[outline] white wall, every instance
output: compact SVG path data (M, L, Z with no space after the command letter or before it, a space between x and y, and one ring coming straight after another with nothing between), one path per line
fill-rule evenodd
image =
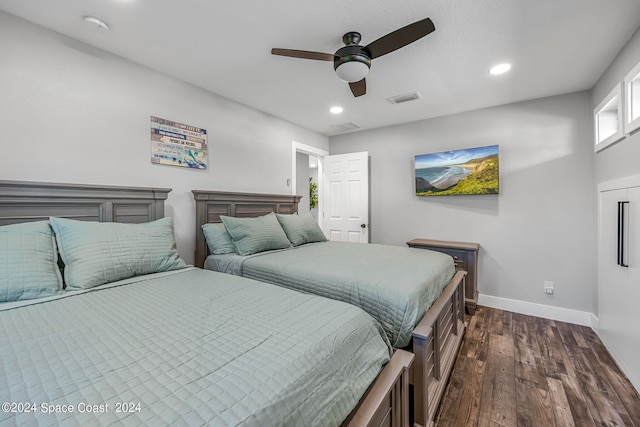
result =
M291 178L291 142L295 140L327 150L329 138L94 48L0 12L0 179L134 186L154 186L172 188L166 207L166 215L174 217L178 249L187 262L193 262L195 242L195 213L191 189L208 189L278 193L291 193L286 181ZM209 145L209 170L203 171L150 164L150 116L156 116L207 129Z
M330 153L337 154L367 150L370 154L371 210L371 242L399 245L417 237L480 243L478 288L482 295L559 307L589 313L593 311L593 291L595 284L595 207L590 100L588 91L490 108L391 127L330 137ZM419 198L415 196L413 160L414 155L494 144L500 145L500 196L458 196ZM555 281L555 295L543 294L544 280Z

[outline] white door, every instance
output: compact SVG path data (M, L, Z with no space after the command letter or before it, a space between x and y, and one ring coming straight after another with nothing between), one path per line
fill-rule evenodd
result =
M368 159L368 152L346 154L325 156L323 161L324 183L323 198L324 223L323 230L329 239L335 241L343 241L369 243L369 208Z
M598 301L599 333L629 378L637 388L640 383L640 313L636 304L640 299L640 186L615 189L600 189L599 196L598 270ZM618 208L619 202L628 202L623 204Z

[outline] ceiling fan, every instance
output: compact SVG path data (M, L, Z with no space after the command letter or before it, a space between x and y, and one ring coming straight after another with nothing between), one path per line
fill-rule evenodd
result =
M366 94L366 83L365 79L371 65L371 60L392 52L409 44L433 32L436 28L430 18L425 18L394 31L372 42L366 46L360 46L361 34L357 32L348 32L343 37L344 47L339 49L333 54L301 50L272 48L271 54L290 57L334 62L334 69L339 78L348 83L355 98Z

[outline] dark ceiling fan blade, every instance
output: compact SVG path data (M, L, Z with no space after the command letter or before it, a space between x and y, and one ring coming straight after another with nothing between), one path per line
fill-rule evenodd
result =
M332 54L317 52L300 50L284 49L273 48L271 51L272 54L277 55L297 58L328 61L334 61L335 56Z
M430 18L427 18L408 25L392 32L376 40L363 48L370 54L370 58L373 59L385 55L409 44L429 34L436 29Z
M357 82L355 82L349 83L350 88L354 97L358 97L366 94L366 82L364 78L363 79Z

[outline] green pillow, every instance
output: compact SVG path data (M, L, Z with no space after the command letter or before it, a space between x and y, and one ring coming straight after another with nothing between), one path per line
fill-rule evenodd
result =
M326 237L311 214L307 213L300 215L290 215L276 214L277 219L281 225L293 246L297 246L308 243L328 241Z
M264 251L287 248L292 247L284 231L280 225L274 213L270 213L264 216L253 218L241 218L222 216L220 217L232 239L237 253L244 256Z
M0 302L6 302L31 299L57 294L62 290L63 284L61 273L57 264L58 258L55 239L48 221L38 221L2 226L0 228Z
M65 264L64 277L68 289L86 289L134 276L180 269L187 267L186 263L181 259L177 251L171 218L164 218L153 222L137 224L129 224L105 222L89 222L51 217L50 222L55 233L62 260Z
M203 231L207 245L211 254L224 254L235 253L235 248L232 239L223 223L209 223L202 226Z

